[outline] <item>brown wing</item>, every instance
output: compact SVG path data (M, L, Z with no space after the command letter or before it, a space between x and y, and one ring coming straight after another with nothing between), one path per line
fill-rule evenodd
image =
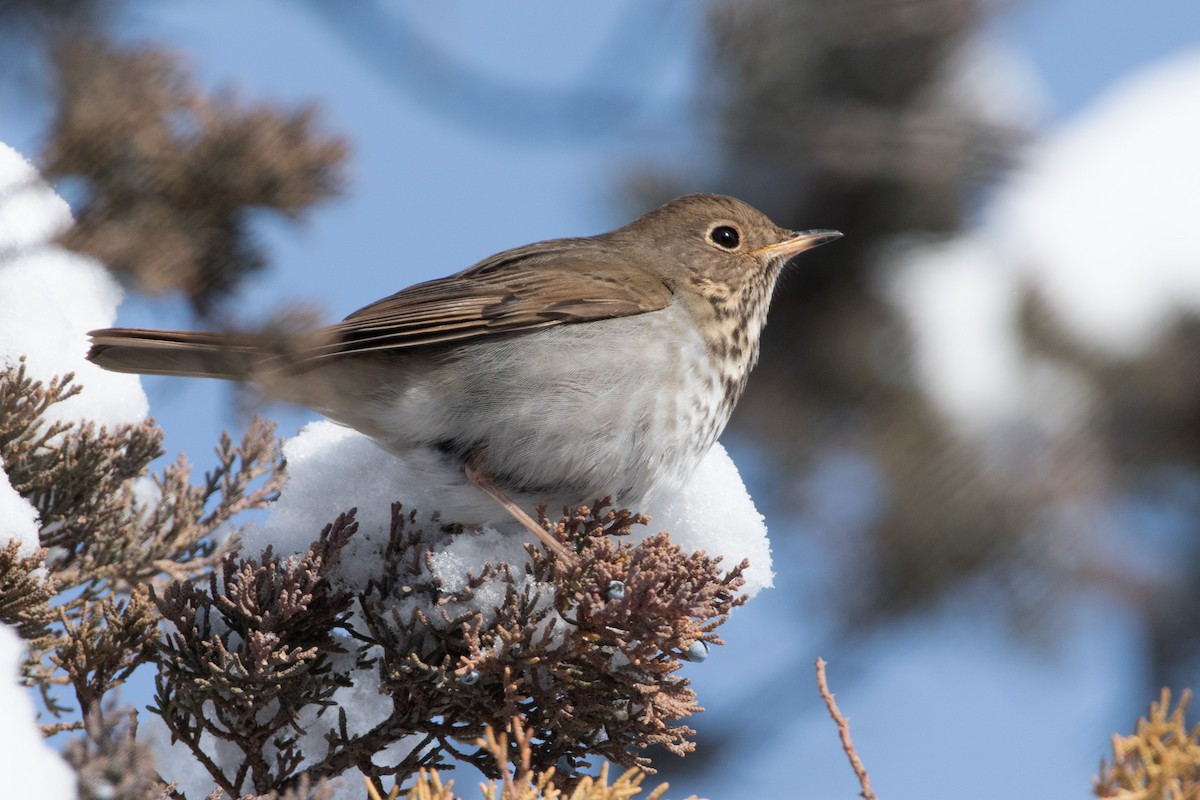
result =
M307 358L320 358L341 354L416 347L579 322L635 315L665 308L671 301L671 291L662 281L635 267L602 262L603 256L587 247L564 247L571 242L547 242L507 251L450 277L415 285L351 314L345 321L324 330L332 336L328 344L303 353Z

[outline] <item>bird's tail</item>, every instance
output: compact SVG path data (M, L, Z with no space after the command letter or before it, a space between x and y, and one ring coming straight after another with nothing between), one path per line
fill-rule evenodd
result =
M113 328L91 331L92 346L86 358L106 369L126 373L233 379L244 379L270 355L260 336L248 334Z

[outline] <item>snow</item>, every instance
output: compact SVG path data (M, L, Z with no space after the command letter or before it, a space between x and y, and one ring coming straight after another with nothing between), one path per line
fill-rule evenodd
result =
M1039 143L993 209L984 234L1048 304L1052 314L1080 341L1113 357L1135 357L1153 346L1165 327L1181 313L1200 311L1200 240L1194 228L1200 213L1200 115L1200 52L1199 48L1139 72L1115 86L1095 106Z
M39 179L35 169L11 148L0 142L0 363L14 363L21 355L27 356L27 373L42 382L69 372L87 391L52 407L47 415L50 420L91 420L107 426L144 420L149 406L137 377L107 372L85 360L88 329L112 326L123 291L98 262L67 251L53 244L52 238L72 223L67 204Z
M1032 72L1028 59L1010 48L986 37L972 37L963 43L950 57L945 67L939 91L947 107L969 111L978 119L1005 128L1030 129L1041 119L1049 102L1039 78Z
M214 790L214 781L205 768L192 754L187 745L182 741L172 741L172 734L160 716L143 712L138 719L138 740L151 748L155 755L155 768L164 781L176 783L179 791L190 800L194 798L205 798ZM218 763L238 763L239 750L234 744L214 737L207 732L201 734L200 740L203 751Z
M35 171L12 150L0 143L0 362L11 361L30 346L37 351L36 360L47 378L53 373L57 331L44 325L47 304L40 298L32 299L25 291L32 285L48 286L54 276L39 272L48 266L42 250L45 242L71 221L65 204L39 180ZM76 797L75 774L52 748L46 745L37 727L34 707L27 690L19 685L19 666L24 656L24 645L16 632L0 623L0 705L4 710L0 724L0 773L6 777L6 792L15 797ZM22 555L30 555L39 545L39 520L35 508L16 492L0 460L0 546L17 539ZM73 286L61 292L69 306ZM31 363L29 372L38 374Z
M19 666L24 656L24 644L16 632L4 624L0 624L0 707L5 711L0 716L0 775L4 775L4 796L16 798L53 798L57 800L71 800L77 796L76 774L56 751L46 743L37 728L34 706L28 691L19 684Z
M98 263L59 248L51 240L72 222L67 204L40 180L35 169L11 148L0 142L0 365L12 365L25 355L27 375L43 382L72 371L85 391L48 409L48 421L92 420L105 425L142 420L149 409L137 377L107 373L85 361L87 330L113 324L122 292L117 284ZM76 797L75 774L36 730L34 706L27 690L17 683L17 670L24 646L14 631L0 624L0 707L5 709L0 737L0 774L5 775L5 796L69 798ZM30 554L38 546L40 522L35 508L16 492L0 461L0 546L15 538L21 543L21 554Z
M1154 346L1173 322L1200 311L1200 239L1193 232L1200 215L1200 106L1193 102L1200 90L1200 49L1147 68L1114 87L1095 106L1038 141L984 211L979 226L959 238L940 242L906 242L890 255L885 292L907 320L914 345L916 378L933 403L964 433L977 434L1004 428L1021 419L1054 436L1070 432L1086 422L1096 393L1085 377L1067 364L1033 352L1023 337L1020 316L1023 302L1035 297L1069 338L1104 357L1135 358Z
M303 552L338 512L356 508L359 528L351 547L380 553L386 542L391 520L390 507L395 500L425 515L439 510L442 520L483 525L483 533L461 533L436 563L448 573L450 564L476 572L489 560L522 564L527 558L522 544L532 539L493 501L468 484L462 472L445 464L437 454L421 451L402 458L383 451L366 436L328 421L312 423L285 444L284 455L288 465L288 481L265 524L246 532L243 545L246 553L257 553L271 543L280 554ZM745 589L751 596L771 585L772 573L766 527L729 456L719 444L710 451L686 486L643 510L653 518L647 527L634 527L634 540L644 539L663 529L670 532L673 541L688 550L704 550L710 555L721 556L730 568L746 557L751 561ZM341 577L348 585L363 585L376 565L365 551L344 560ZM523 504L532 509L533 499Z
M40 546L38 533L40 525L36 509L16 492L3 468L3 460L0 460L0 547L7 546L8 542L15 539L20 542L20 555L29 556Z
M41 248L71 225L72 220L68 204L42 181L35 168L10 147L0 142L0 257L7 257L16 253Z
M744 558L750 561L743 590L752 597L773 585L772 559L765 521L755 506L732 459L721 445L717 443L706 455L687 484L677 491L660 498L641 511L651 516L650 524L638 538L643 538L659 531L668 531L674 543L686 550L705 551L708 555L721 558L725 569L733 568Z
M979 435L1023 420L1035 422L1042 432L1054 436L1071 432L1087 417L1095 397L1084 375L1066 364L1030 354L1021 344L1018 329L1022 288L1013 272L980 237L969 236L948 241L912 243L900 252L888 293L904 313L917 355L914 370L930 401L962 431Z
M67 204L40 180L35 169L11 148L0 142L0 365L14 364L25 355L27 375L44 382L72 371L85 391L48 409L47 421L90 420L107 425L142 420L149 408L137 377L106 372L84 360L87 346L86 330L112 324L122 292L117 284L99 263L68 252L52 243L52 238L72 223ZM14 537L22 542L22 553L29 554L38 544L39 523L35 509L16 493L0 462L0 546Z

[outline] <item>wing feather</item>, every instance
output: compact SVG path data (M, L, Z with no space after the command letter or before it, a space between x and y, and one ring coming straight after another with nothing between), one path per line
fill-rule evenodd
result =
M317 359L343 354L406 349L536 329L550 326L634 315L664 309L671 301L671 290L659 279L636 267L571 258L559 250L533 246L499 254L457 275L412 286L351 314L342 322L325 329L324 344L306 351L303 357Z

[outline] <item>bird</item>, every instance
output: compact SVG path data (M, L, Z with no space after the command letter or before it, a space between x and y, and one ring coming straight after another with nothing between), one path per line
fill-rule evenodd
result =
M841 237L835 230L788 231L742 200L712 193L679 197L620 228L593 236L547 240L499 252L460 272L409 287L353 312L340 323L284 336L261 331L217 332L113 328L91 331L90 361L116 372L225 379L255 383L268 397L301 405L363 433L392 454L431 449L499 503L565 562L574 563L571 552L511 499L514 494L576 505L607 496L620 506L633 508L684 484L723 431L755 365L772 295L784 266L797 254Z

